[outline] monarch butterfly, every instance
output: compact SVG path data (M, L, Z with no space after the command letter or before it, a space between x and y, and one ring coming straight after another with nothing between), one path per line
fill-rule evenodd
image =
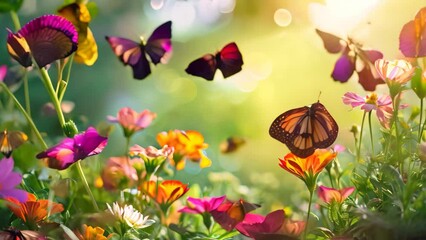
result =
M305 158L313 154L316 148L327 148L334 142L338 134L338 125L330 114L322 104L319 101L311 105L310 107L306 106L287 111L277 117L272 123L269 130L270 136L287 145L290 151L298 157Z
M148 39L146 45L142 43L138 43L128 39L119 37L107 36L105 37L114 52L124 65L130 65L133 70L133 78L141 80L145 78L152 72L146 54L150 57L152 63L157 64L161 62L163 63L167 62L171 55L172 50L171 39L171 28L172 22L168 21L156 28Z
M10 132L5 129L4 131L0 133L0 152L3 153L8 159L11 155L13 150L20 146L21 145L28 140L28 136L24 133L20 131L10 131Z
M219 69L222 73L225 78L226 78L242 70L243 61L242 56L235 42L231 42L225 46L222 50L216 53L215 55L211 54L206 54L200 58L193 61L189 64L185 71L189 74L196 76L198 76L210 81L213 80L216 70Z

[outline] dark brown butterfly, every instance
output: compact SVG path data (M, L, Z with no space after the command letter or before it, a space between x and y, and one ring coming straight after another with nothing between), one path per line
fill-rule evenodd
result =
M47 237L43 236L41 233L33 231L27 230L19 230L12 227L9 227L9 228L3 231L0 231L0 240L47 240Z
M318 102L311 105L310 107L306 106L287 111L277 117L270 126L269 132L270 136L285 144L293 154L301 158L305 158L313 154L316 148L327 148L334 142L338 134L338 125L330 114L320 102Z
M151 73L150 64L146 55L148 55L152 63L157 64L161 62L163 63L167 62L171 55L172 50L171 37L171 28L172 22L170 21L164 23L155 29L152 34L148 39L145 45L142 43L138 43L128 39L119 37L106 36L106 39L117 56L124 65L130 65L133 70L133 77L140 80L146 78Z
M246 141L243 138L239 137L228 137L227 139L220 144L220 151L225 154L234 152L238 149L243 145L244 145Z
M235 74L242 70L243 61L242 56L237 46L233 41L225 46L222 50L216 53L215 55L211 54L207 54L202 57L195 60L191 62L185 71L189 74L201 77L207 80L213 80L216 70L219 69L222 73L225 78Z
M21 145L28 140L28 136L24 133L20 131L10 131L4 130L4 131L0 133L0 152L3 153L8 159L11 155L13 150L17 148Z
M246 214L262 206L258 205L260 204L255 204L247 202L242 199L234 202L227 200L221 204L218 208L210 212L216 222L220 224L226 231L231 231L236 225L244 220Z

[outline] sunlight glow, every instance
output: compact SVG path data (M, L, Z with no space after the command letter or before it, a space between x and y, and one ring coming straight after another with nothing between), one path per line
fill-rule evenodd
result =
M156 10L160 10L164 5L164 0L151 0L150 4L151 4L152 9Z

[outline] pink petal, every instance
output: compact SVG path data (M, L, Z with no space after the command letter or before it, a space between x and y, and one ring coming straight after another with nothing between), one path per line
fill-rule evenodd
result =
M422 57L426 56L426 7L423 7L417 14L414 20L410 21L404 25L400 33L399 38L399 48L405 57L415 58Z
M356 107L365 104L365 98L355 93L351 92L347 92L347 94L346 92L342 98L343 102L343 103L347 105L351 105L352 107Z

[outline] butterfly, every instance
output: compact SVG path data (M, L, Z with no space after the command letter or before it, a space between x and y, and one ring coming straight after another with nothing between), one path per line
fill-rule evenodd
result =
M235 74L242 70L243 60L242 55L237 46L235 42L231 42L224 47L218 52L214 55L212 54L206 54L200 58L193 61L189 64L185 71L189 74L201 77L207 80L213 80L216 70L219 69L222 73L225 78Z
M238 199L240 200L234 202L227 200L223 203L216 209L210 212L215 221L221 225L225 230L230 231L239 223L244 220L246 214L262 206L261 205L247 202L242 199Z
M229 137L224 141L220 143L220 149L221 153L225 154L234 152L238 150L241 146L245 144L245 139L240 137L235 137Z
M105 37L114 52L124 65L130 65L133 70L133 77L140 80L144 79L151 73L150 64L146 55L148 55L152 63L156 64L160 63L165 63L169 60L172 51L171 38L171 28L172 22L168 21L156 28L145 44L143 42L139 43L133 41L125 38L110 36Z
M24 133L20 131L10 131L4 130L4 131L0 133L0 152L3 153L8 159L11 155L13 150L17 148L21 145L28 140L28 136Z
M316 148L327 148L334 142L338 134L338 126L336 122L324 106L319 101L309 106L311 107L305 106L287 111L278 116L272 123L269 130L270 136L285 144L293 154L301 158L305 158L313 154Z
M0 231L0 240L44 240L48 238L44 236L41 233L33 231L27 230L19 230L12 227L9 227L9 228L3 231Z

